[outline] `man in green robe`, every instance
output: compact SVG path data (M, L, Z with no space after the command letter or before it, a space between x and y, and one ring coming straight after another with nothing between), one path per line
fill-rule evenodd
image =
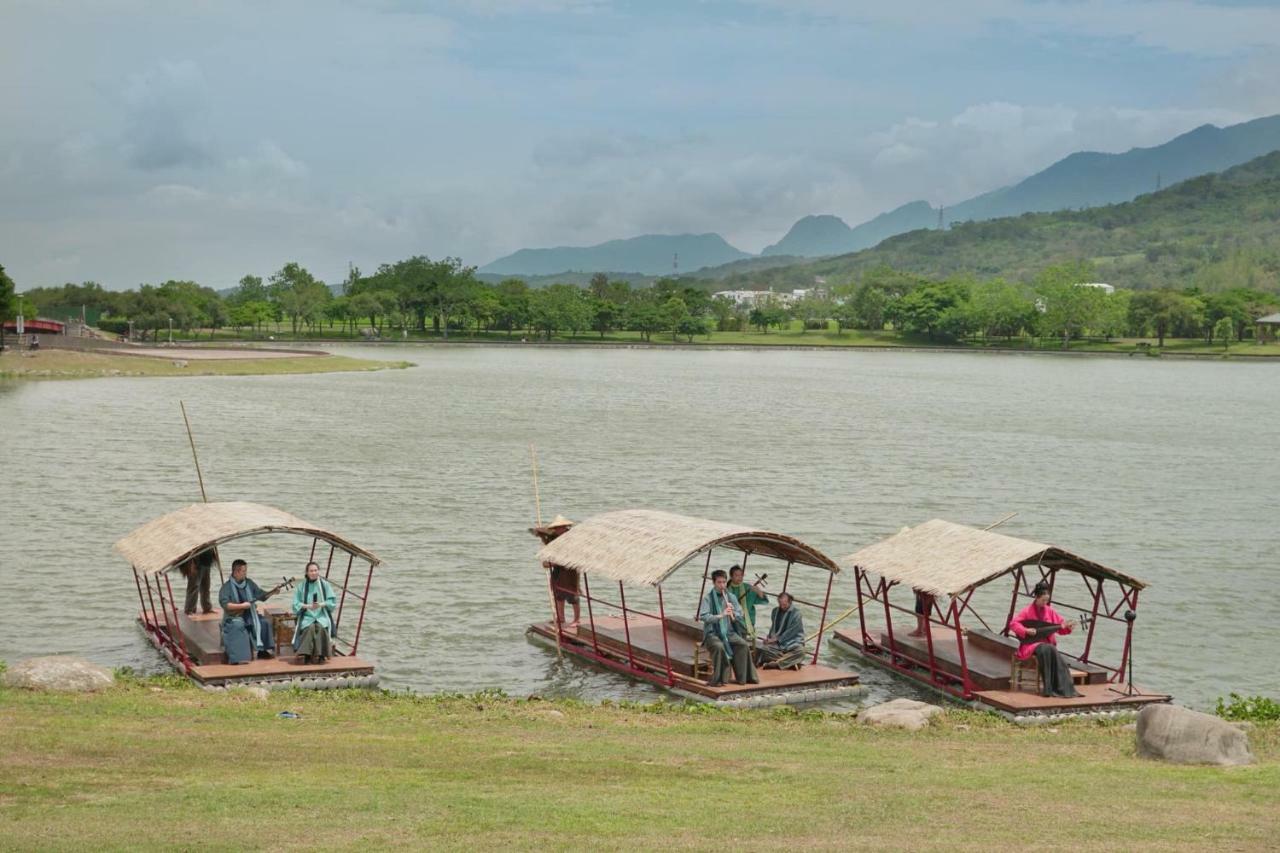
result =
M743 612L739 603L727 590L727 575L722 569L712 572L713 588L705 594L699 608L699 618L703 625L703 646L711 653L712 668L709 686L722 686L731 669L737 684L753 684L759 681L751 654L750 643L745 636L746 630Z
M737 599L742 610L746 615L745 623L748 634L748 639L754 642L756 635L756 605L768 603L769 599L758 582L754 584L748 585L744 582L744 569L738 565L733 565L729 571L729 581L727 587L728 592Z

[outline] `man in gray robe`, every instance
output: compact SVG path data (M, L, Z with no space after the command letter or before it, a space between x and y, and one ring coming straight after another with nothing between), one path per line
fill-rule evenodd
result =
M771 665L781 668L798 664L803 657L805 642L804 630L801 614L794 606L791 594L784 591L777 596L778 605L772 610L771 625L768 636L762 641L757 650L762 665Z
M270 658L274 656L274 639L272 633L271 620L258 613L256 603L267 599L268 595L253 581L247 577L247 562L238 558L232 565L231 578L222 586L219 596L219 603L223 613L221 624L222 641L227 664L248 664L255 655L260 658Z

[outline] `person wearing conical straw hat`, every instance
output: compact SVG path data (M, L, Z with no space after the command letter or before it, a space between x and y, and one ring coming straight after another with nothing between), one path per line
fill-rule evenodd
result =
M571 603L573 611L573 621L566 627L576 627L580 622L579 586L581 581L577 570L551 564L543 564L550 570L556 619L557 625L565 625L565 602ZM558 514L547 524L535 529L535 533L545 544L564 534L575 522Z

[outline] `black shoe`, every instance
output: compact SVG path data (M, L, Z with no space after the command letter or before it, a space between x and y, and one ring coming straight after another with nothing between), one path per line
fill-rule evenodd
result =
M193 609L185 609L183 614L190 616L195 614L195 610Z
M258 659L272 659L274 656L274 654L268 651L262 651L258 653Z
M708 682L707 686L712 687L719 687L723 686L723 681L716 681L714 682Z

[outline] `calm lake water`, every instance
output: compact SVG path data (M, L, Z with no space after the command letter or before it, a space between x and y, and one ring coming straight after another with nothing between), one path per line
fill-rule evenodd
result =
M645 699L657 691L555 656L525 639L525 626L548 615L544 576L536 562L528 443L539 446L543 513L581 518L613 508L652 507L786 531L839 558L906 525L938 517L982 526L1016 511L1000 531L1055 544L1150 581L1139 610L1134 678L1199 707L1230 691L1276 694L1280 676L1277 509L1280 499L1280 370L1274 365L883 352L682 351L404 347L376 349L376 357L413 360L415 369L368 374L0 383L3 476L0 497L0 659L64 652L149 671L165 668L133 621L138 602L129 569L110 546L145 520L200 499L177 401L187 401L211 499L245 499L275 505L346 535L381 556L361 650L377 660L385 686L431 691L505 690L509 693ZM289 550L250 544L223 553L250 555L260 581L297 573L308 544L294 539ZM861 668L874 698L911 692L887 676ZM852 574L837 578L833 606L843 611L853 600ZM827 661L859 669L856 658L824 649Z

